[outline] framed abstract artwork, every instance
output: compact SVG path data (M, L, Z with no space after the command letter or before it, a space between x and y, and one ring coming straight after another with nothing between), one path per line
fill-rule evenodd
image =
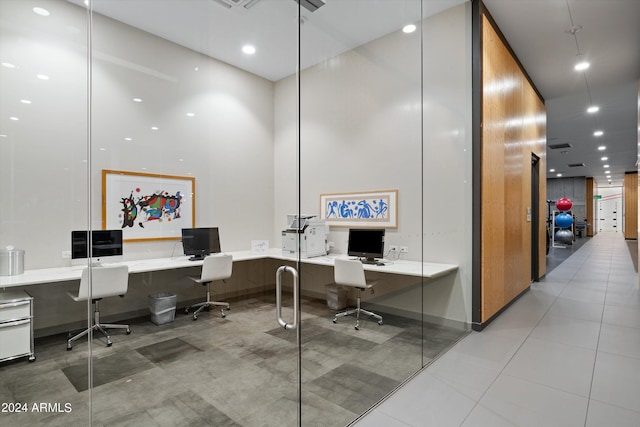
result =
M326 221L330 226L397 228L398 208L398 190L382 190L366 192L320 194L320 217Z
M140 241L181 239L181 228L192 228L195 223L195 178L178 176L110 170L102 170L102 223L103 229L123 229L123 241Z

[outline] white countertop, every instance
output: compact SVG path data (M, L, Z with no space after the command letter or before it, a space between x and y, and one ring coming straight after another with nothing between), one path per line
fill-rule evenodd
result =
M10 276L0 276L0 288L6 288L46 283L79 280L81 276L81 272L86 266L77 266L26 270L23 274ZM430 278L434 278L445 275L457 270L458 265L402 260L391 261L381 260L386 264L382 266L363 264L366 271ZM128 265L130 274L202 266L202 261L189 261L187 256L136 260L119 263ZM278 248L273 248L266 252L258 253L246 251L229 252L235 262L262 259L273 259L291 261L296 261L297 258L281 254L282 250ZM347 255L326 255L317 257L300 259L302 263L326 266L333 266L335 258L342 257L346 259Z

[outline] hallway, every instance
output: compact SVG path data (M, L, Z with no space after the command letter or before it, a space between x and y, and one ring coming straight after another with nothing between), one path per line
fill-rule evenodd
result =
M591 239L526 293L481 333L473 332L357 423L357 427L500 426L617 426L640 426L640 292L637 276L628 246L620 233L601 232Z

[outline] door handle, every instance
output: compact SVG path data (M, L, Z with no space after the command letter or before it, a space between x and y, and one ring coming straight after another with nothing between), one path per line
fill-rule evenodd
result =
M276 273L276 312L278 324L287 330L293 330L297 329L299 322L298 297L299 286L298 283L298 274L295 268L288 266L280 266ZM290 273L293 277L293 303L294 317L292 323L287 323L282 317L282 287L281 280L283 273Z

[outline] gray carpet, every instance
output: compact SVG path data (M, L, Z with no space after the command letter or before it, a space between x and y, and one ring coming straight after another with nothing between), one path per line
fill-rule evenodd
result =
M382 326L369 319L362 319L359 332L353 329L354 317L341 318L336 325L331 322L333 312L327 309L324 301L305 299L302 304L300 359L298 355L295 331L287 331L277 326L272 294L232 302L232 310L222 319L217 310L202 313L196 322L179 310L173 323L157 326L146 318L130 320L131 336L115 330L112 335L113 345L108 348L98 336L92 342L93 389L88 391L88 345L86 339L79 340L72 351L66 351L66 335L48 337L36 341L37 362L16 361L0 365L0 400L4 402L58 402L71 405L71 412L31 412L24 414L3 414L3 424L27 426L88 425L91 414L94 425L123 426L163 426L186 425L209 426L277 426L294 424L298 413L298 400L302 399L301 417L304 426L344 426L376 403L432 358L444 351L464 335L465 331L420 322L386 314ZM284 307L283 316L291 316L291 309ZM301 383L302 396L297 395Z

